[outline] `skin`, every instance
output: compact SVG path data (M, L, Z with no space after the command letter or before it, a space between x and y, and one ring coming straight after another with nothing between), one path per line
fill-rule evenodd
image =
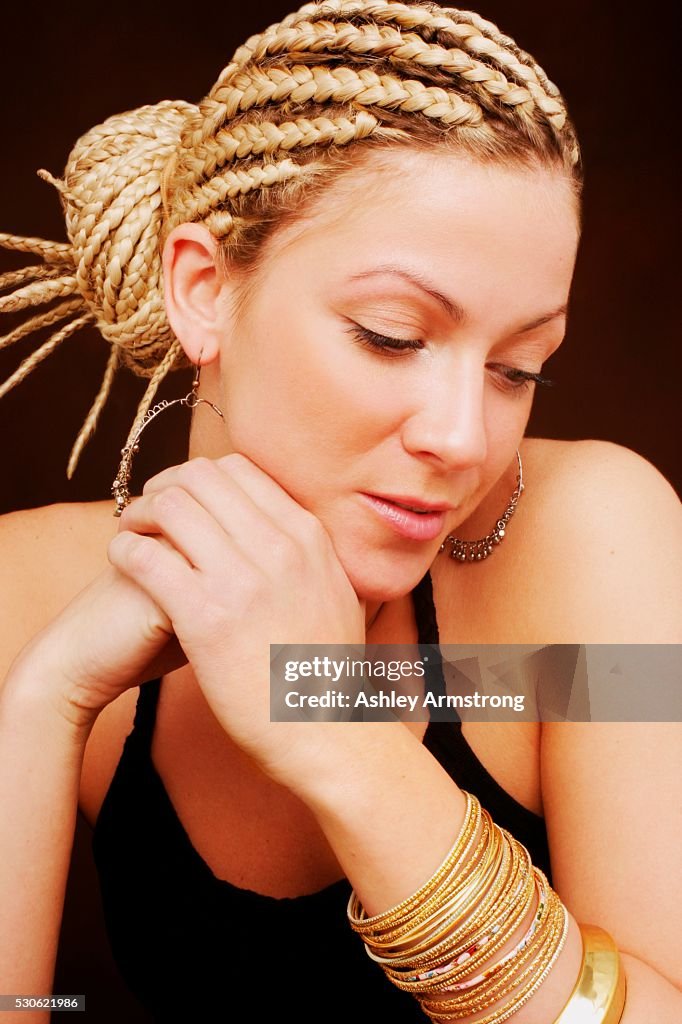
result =
M326 193L305 219L278 234L268 249L257 289L238 319L233 316L239 278L217 277L213 269L214 247L206 230L193 224L176 228L165 247L168 315L191 360L204 362L201 393L225 410L225 424L204 409L194 417L190 454L217 457L231 451L243 452L324 524L357 595L366 601L368 622L380 603L409 592L432 561L445 534L465 524L471 537L488 532L491 504L494 518L516 484L516 451L530 414L534 384L515 389L503 374L505 366L536 372L562 341L566 317L559 315L531 331L522 327L566 306L579 235L576 201L564 177L548 169L482 166L464 158L400 152L383 154L378 170L368 164L361 184L368 201L357 203L360 184ZM413 495L452 505L437 541L417 542L400 538L364 505L357 492ZM380 273L352 283L351 277L390 264L418 274L460 306L465 318L458 324L427 292L396 274ZM424 340L420 352L374 352L348 334L353 322L391 338ZM484 503L497 481L503 497Z
M0 797L11 826L2 837L4 929L0 933L4 991L50 990L78 789L93 821L110 777L97 764L108 741L114 765L131 723L117 698L157 674L168 673L156 733L155 759L188 753L188 717L181 718L179 740L159 747L167 712L194 710L191 753L199 781L198 820L244 762L240 827L250 792L259 797L277 787L277 801L261 823L276 883L301 864L305 889L330 881L311 874L346 875L369 914L382 911L416 890L442 860L463 817L463 793L411 731L398 724L269 723L267 637L273 642L359 642L380 602L397 605L434 561L442 536L426 543L401 540L362 506L359 491L405 492L454 505L442 528L472 538L487 532L514 487L515 458L530 412L532 389L511 391L500 367L537 372L562 339L564 316L547 317L567 302L578 237L577 210L569 186L555 171L487 166L401 151L352 179L352 191L337 188L269 245L249 304L235 315L239 276L218 270L214 241L201 225L182 225L170 235L164 251L166 296L170 320L191 361L203 363L201 394L225 410L225 422L200 407L192 428L189 462L159 473L125 511L108 549L109 565L67 607L55 597L9 672L0 704ZM519 1024L555 1019L573 988L581 957L576 921L600 921L622 948L629 998L621 1024L680 1019L673 951L679 928L669 907L669 871L679 842L671 814L678 742L671 730L629 723L546 723L542 733L542 796L557 891L570 912L567 944L536 996L516 1014ZM564 637L585 635L591 623L609 643L616 628L634 642L669 641L676 624L674 606L677 503L649 465L585 441L577 453L544 460L520 512L531 529L514 531L502 554L462 579L489 637L494 574L505 599L525 573L512 621L515 643L537 631L545 642L553 606ZM388 262L409 264L465 310L460 322L394 276L349 285L346 278ZM396 356L370 352L344 333L350 318L381 334L425 340L425 350ZM30 518L6 529L7 556L26 550L23 529L43 537ZM25 609L13 600L7 614L8 649L25 626ZM56 550L66 533L54 516L48 552ZM641 786L641 762L662 785ZM210 836L223 818L223 805L208 823ZM622 822L638 822L636 843ZM40 582L50 561L35 563ZM437 571L453 570L443 557Z

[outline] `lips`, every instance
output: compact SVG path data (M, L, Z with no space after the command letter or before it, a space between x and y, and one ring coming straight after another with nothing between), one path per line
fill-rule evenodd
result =
M439 512L443 512L454 509L456 507L448 503L439 503L427 502L418 497L401 495L371 494L371 496L417 513Z
M428 510L418 508L408 505L397 502L393 502L398 507L403 508L408 511L411 511L417 514L424 515L429 514Z
M422 501L413 506L420 511L414 511L405 507L393 498L361 493L361 497L391 530L406 539L420 541L434 540L443 530L446 508L425 507Z

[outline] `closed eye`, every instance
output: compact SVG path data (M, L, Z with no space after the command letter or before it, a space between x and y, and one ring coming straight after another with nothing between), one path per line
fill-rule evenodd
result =
M537 373L523 370L519 368L505 366L498 364L489 364L501 370L508 379L512 381L529 382L534 382L543 386L553 386L554 381Z
M387 351L394 351L417 350L424 347L422 342L418 340L402 339L397 339L381 335L356 323L351 323L349 330L362 344L374 350Z
M398 339L382 335L360 325L352 322L349 331L363 346L385 354L407 351L414 351L424 348L424 343L417 339ZM538 373L527 371L517 367L512 367L501 364L489 364L489 367L499 372L512 390L525 390L532 382L542 386L552 386L555 382Z

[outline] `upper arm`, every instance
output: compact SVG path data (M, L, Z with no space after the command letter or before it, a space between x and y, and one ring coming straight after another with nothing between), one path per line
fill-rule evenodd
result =
M673 488L652 464L628 449L605 441L559 443L528 484L542 490L542 497L529 510L528 546L521 553L522 578L517 585L524 588L534 622L541 624L542 643L671 643L682 642L682 509Z
M682 723L672 722L543 722L541 729L541 790L555 888L576 920L601 926L611 933L620 949L646 963L675 984L682 987L679 938L682 927L682 896L678 885L671 884L682 843ZM537 512L535 560L528 570L529 587L541 600L542 642L609 644L677 643L681 640L682 518L679 500L670 485L649 462L627 449L607 442L590 441L561 447Z
M0 589L0 681L4 679L13 660L30 639L50 622L62 609L106 564L106 532L98 506L83 504L58 504L50 506L11 513L0 517L0 564L2 568L2 585Z
M107 564L107 543L116 530L116 522L111 513L111 502L104 503L61 504L13 513L0 517L0 564L2 568L2 585L0 589L0 688L13 661L25 645L52 620ZM137 690L127 690L100 713L92 728L86 745L80 789L80 806L89 820L93 822L120 753L123 738L130 729L134 715Z
M578 922L600 925L612 935L619 949L646 963L677 986L682 987L682 962L679 956L679 936L682 930L682 893L676 879L682 838L682 802L679 783L682 778L682 723L552 722L542 725L541 754L542 795L550 848L554 888Z

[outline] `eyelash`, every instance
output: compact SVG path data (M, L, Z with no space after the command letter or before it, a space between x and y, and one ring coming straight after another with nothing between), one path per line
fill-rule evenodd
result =
M358 324L354 324L348 329L361 344L375 351L383 352L416 351L423 347L423 343L417 340L395 339L378 334ZM522 392L529 388L531 381L543 386L552 386L555 382L541 375L513 367L507 367L501 366L504 378L508 381L512 391Z

